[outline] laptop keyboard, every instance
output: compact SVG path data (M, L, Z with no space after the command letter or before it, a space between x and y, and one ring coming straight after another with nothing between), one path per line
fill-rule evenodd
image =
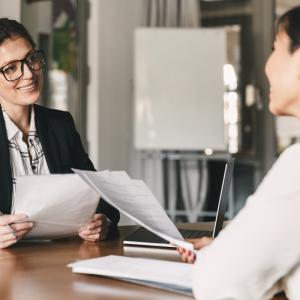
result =
M205 231L193 230L183 229L179 229L180 232L185 239L191 239L205 237L212 237L212 231Z
M155 234L142 227L140 227L135 231L125 238L126 239L122 242L125 244L129 243L139 245L139 243L148 243L150 247L152 242L152 244L168 244L169 246L169 243ZM179 230L185 239L189 239L200 238L205 236L210 237L212 236L212 231L187 230L189 229L181 229Z

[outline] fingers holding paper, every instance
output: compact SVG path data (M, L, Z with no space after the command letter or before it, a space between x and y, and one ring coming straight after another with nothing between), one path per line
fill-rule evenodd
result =
M102 214L95 214L91 222L84 227L79 230L79 235L82 239L90 241L100 241L105 239L107 235L109 228L110 223L107 218L106 215Z
M189 250L183 249L185 248L178 247L178 249L177 249L181 257L182 261L189 263L194 263L196 259L196 257L195 252ZM212 243L213 239L214 238L206 237L202 237L204 238L196 239L191 239L187 241L191 242L194 246L194 250L199 250L207 246Z
M26 221L28 222L26 222L11 224L11 226L15 232L16 235L18 239L20 239L24 237L32 228L34 225L34 223L30 222Z
M33 223L27 221L27 216L22 214L17 214L15 215L1 215L0 218L0 249L6 248L15 243L21 238L29 232L33 226Z
M181 257L182 261L192 264L190 263L194 263L196 258L195 253L191 250L187 250L183 248L180 248L180 246L177 250L179 253Z

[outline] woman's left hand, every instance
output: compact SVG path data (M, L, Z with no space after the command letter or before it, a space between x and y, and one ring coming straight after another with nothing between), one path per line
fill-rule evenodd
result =
M79 236L83 239L89 241L100 241L105 239L107 235L109 228L110 223L109 222L105 214L95 214L93 218L90 223L83 227L79 230Z

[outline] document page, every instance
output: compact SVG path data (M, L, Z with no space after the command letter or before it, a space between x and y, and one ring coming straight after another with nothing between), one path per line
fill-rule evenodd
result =
M190 243L185 242L182 236L174 224L170 219L158 201L143 181L139 180L132 180L125 171L108 172L110 171L102 172L85 171L79 170L74 170L74 172L80 176L84 180L93 188L109 203L118 209L130 218L150 231L173 244L192 250L194 246Z
M26 238L54 238L77 235L80 227L86 224L91 220L99 201L99 195L76 174L52 174L50 175L38 175L17 177L16 182L16 197L12 209L12 213L25 213L28 217L30 221L34 222L34 226L30 232L26 235Z
M193 265L184 263L159 260L155 259L134 258L130 257L109 255L111 256L108 256L85 260L76 262L69 265L74 273L81 273L105 276L121 279L143 284L165 288L183 292L192 293L192 271Z

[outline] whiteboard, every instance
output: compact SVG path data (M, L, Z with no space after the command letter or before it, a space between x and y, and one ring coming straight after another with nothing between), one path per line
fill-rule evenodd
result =
M217 151L227 150L224 121L224 100L223 66L226 62L226 28L213 29L209 28L201 29L155 28L138 28L135 32L134 81L135 92L134 97L134 145L136 149L163 150L201 150L209 147Z

